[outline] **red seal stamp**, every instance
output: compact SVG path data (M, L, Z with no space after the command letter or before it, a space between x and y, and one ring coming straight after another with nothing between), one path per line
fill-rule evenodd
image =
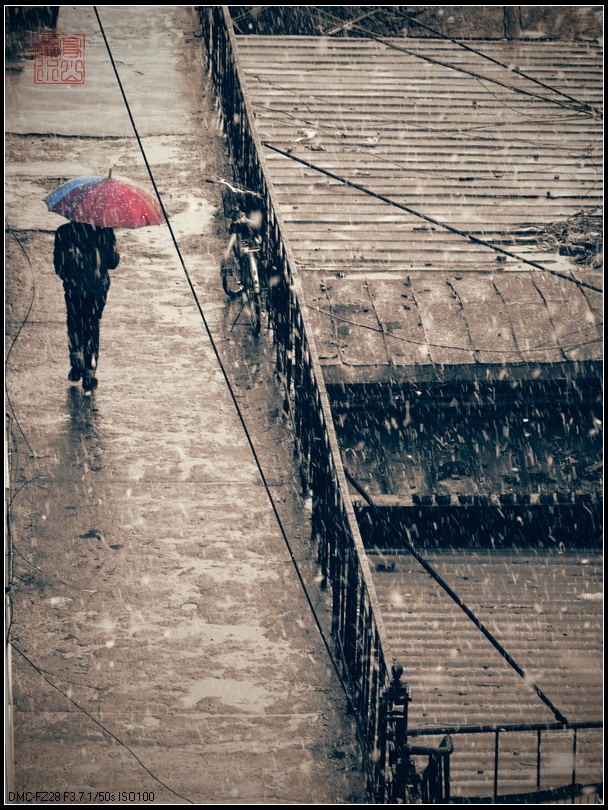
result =
M51 33L37 34L34 46L34 84L83 84L85 79L85 34L68 35Z

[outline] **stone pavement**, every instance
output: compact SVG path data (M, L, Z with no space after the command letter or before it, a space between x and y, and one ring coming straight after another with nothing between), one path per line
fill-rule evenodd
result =
M64 220L47 212L42 198L65 180L77 175L115 173L150 184L92 7L60 7L57 31L86 35L84 85L34 85L30 38L22 38L6 67L6 391L8 470L11 687L14 701L14 762L7 760L8 789L31 793L31 803L43 803L42 790L56 803L362 803L365 799L359 756L345 698L303 590L195 298L196 293L245 418L296 559L324 627L328 608L316 584L305 507L297 496L289 433L272 376L272 344L266 332L256 340L221 293L218 269L225 236L219 188L208 181L224 171L224 145L209 96L195 13L191 7L101 7L99 12L150 163L191 277L189 283L165 226L116 233L122 262L114 274L102 325L98 389L89 396L67 381L68 359L62 286L52 269L53 232Z

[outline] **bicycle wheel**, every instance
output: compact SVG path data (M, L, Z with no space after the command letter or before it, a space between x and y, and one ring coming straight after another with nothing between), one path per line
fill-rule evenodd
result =
M223 292L231 298L236 298L243 292L244 288L241 278L240 268L232 255L228 260L223 260L221 267L221 275Z

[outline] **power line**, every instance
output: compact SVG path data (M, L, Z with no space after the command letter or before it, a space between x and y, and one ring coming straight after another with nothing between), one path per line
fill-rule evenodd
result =
M356 28L363 32L367 38L380 43L389 48L442 67L457 71L476 78L491 82L511 91L519 94L529 96L537 100L553 104L566 109L573 109L571 104L567 104L557 99L552 99L501 81L454 65L397 45L385 38L377 36L362 26L353 25L352 27ZM337 20L337 18L321 9L319 10ZM579 108L578 112L583 112ZM586 113L590 115L593 113Z
M376 14L385 9L381 8L375 8L359 16L347 21L340 25L330 30L325 33L326 36L333 36L345 29L348 29L352 27L358 22ZM320 10L317 6L317 11Z
M528 96L538 101L554 104L566 109L572 109L572 106L556 99L551 99L543 96L506 83L494 78L489 77L442 61L410 50L396 45L385 39L369 35L371 38L390 48L405 53L414 57L433 64L463 73L472 77L495 84L518 94Z
M389 527L394 536L399 537L407 550L448 595L473 623L521 678L529 685L541 700L550 710L558 722L567 724L568 720L508 652L498 640L485 626L464 601L422 556L408 539L403 537L402 531L393 523L392 519L382 514L370 496L360 483L345 468L344 472L348 480L369 505L373 511L377 520Z
M296 156L266 141L262 141L262 145L294 161L298 162L343 184L422 219L430 223L469 240L474 243L485 247L542 271L546 272L582 287L601 293L602 289L588 283L551 269L540 264L520 256L480 238L447 224L376 192L362 185L349 180L302 158Z
M42 677L44 681L57 691L101 729L107 735L125 749L152 778L159 784L177 797L191 804L195 804L195 802L178 793L161 780L146 766L132 749L105 726L101 723L89 712L74 700L43 673L41 669L26 655L16 646L12 640L8 639L8 642L13 649Z
M518 75L546 89L556 93L570 100L580 107L589 110L596 112L601 116L601 111L589 104L582 102L575 98L535 78L516 68L503 63L487 54L469 46L462 42L446 35L409 15L395 7L390 7L390 10L401 17L431 32L442 39L452 42L458 46Z
M252 102L259 111L257 115L259 119L267 118L271 121L277 121L275 117L266 113L284 116L302 125L313 126L322 132L323 136L331 139L345 149L370 156L369 149L353 143L348 143L345 138L358 137L332 122L325 123L319 120L318 115L297 95L298 102L304 103L314 120L308 119L285 110L273 108L262 102ZM500 143L499 139L474 133L485 128L495 128L513 125L509 122L496 122L492 124L480 125L466 129L439 129L427 126L420 126L409 122L400 132L406 132L410 128L425 135L429 133L436 142L451 141L462 143L479 142L486 146L489 142ZM405 163L388 158L375 152L373 156L375 160L392 167L403 173L415 171L417 177L442 177L447 180L453 180L455 168L450 176L443 169L426 167L423 171L417 167L413 170ZM554 147L554 145L537 140L510 137L510 143L521 143L537 147L543 145ZM256 74L254 78L284 92L293 92L290 88L282 86ZM501 179L519 176L515 168L513 171L500 170ZM394 125L396 119L376 114L374 121L387 121ZM567 164L559 163L547 168L552 171L567 169ZM491 91L487 90L501 104L514 112L519 112L496 97ZM545 118L541 121L535 121L535 125L551 122ZM312 95L307 97L324 102L321 97ZM492 177L495 171L488 169L484 170ZM587 163L588 168L595 169L593 164ZM562 152L566 151L568 147L560 146ZM566 155L574 160L577 156Z
M98 23L132 127L157 198L166 221L172 241L215 356L251 451L269 502L294 567L295 572L328 655L345 695L350 710L356 719L357 725L361 722L355 709L353 701L316 612L279 513L267 479L233 386L226 370L186 265L151 169L136 125L102 24L96 6L93 6Z
M7 220L5 219L6 224L13 237L19 246L27 261L32 275L32 294L27 311L13 339L6 355L5 364L5 371L8 371L9 359L12 353L14 347L25 325L29 319L34 303L36 295L36 286L35 275L30 258L21 241ZM5 372L5 394L8 405L13 415L13 420L15 421L32 457L36 460L36 456L23 430L17 417L8 392L8 376Z
M480 142L485 145L489 142L502 143L491 133L499 128L513 126L511 121L493 121L484 124L480 123L473 126L450 129L418 125L408 121L406 125L400 128L401 133L411 128L423 134L431 133L435 140L452 140L458 143L467 142ZM333 123L322 123L318 121L319 112L308 105L307 98L327 104L327 97L308 93L305 99L292 88L272 81L268 77L248 71L248 76L279 90L294 95L299 104L305 107L312 117L317 120L310 120L283 110L275 110L263 102L252 102L262 111L277 112L308 125L315 125L320 128L336 130L333 138L345 145L341 138L342 133L350 137L345 128ZM537 126L544 124L555 126L556 120L532 113L524 113L500 99L478 79L479 84L503 106L518 115L536 119L532 123ZM510 141L535 146L546 146L555 147L554 142L544 142L538 139L515 138L511 136ZM394 125L397 119L376 113L374 120L387 121ZM566 153L571 159L578 159L578 155L569 154L566 146L560 146L561 151ZM375 156L398 167L399 163ZM589 159L589 155L583 155L584 159ZM349 148L355 148L352 144L348 144Z
M497 349L477 348L473 345L466 347L436 343L429 341L418 341L398 335L384 328L376 327L354 321L317 306L306 304L307 308L318 312L328 317L332 320L341 322L381 334L385 336L411 345L454 350L474 354L478 353L489 354L496 354L504 356L505 352ZM548 350L563 350L567 351L600 342L603 338L599 337L581 343L569 344L564 346L556 345L542 345L519 349L519 354ZM569 333L567 335L582 334L582 330L575 333Z

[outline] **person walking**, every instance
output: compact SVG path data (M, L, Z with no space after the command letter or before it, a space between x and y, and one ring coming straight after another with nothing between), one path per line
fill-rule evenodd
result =
M57 228L54 245L54 264L55 272L63 282L66 306L68 342L70 362L69 380L76 383L82 379L83 390L90 391L98 386L96 374L99 355L100 323L111 282L109 272L118 266L120 257L116 249L116 241L113 228L101 227L81 222L69 222Z

